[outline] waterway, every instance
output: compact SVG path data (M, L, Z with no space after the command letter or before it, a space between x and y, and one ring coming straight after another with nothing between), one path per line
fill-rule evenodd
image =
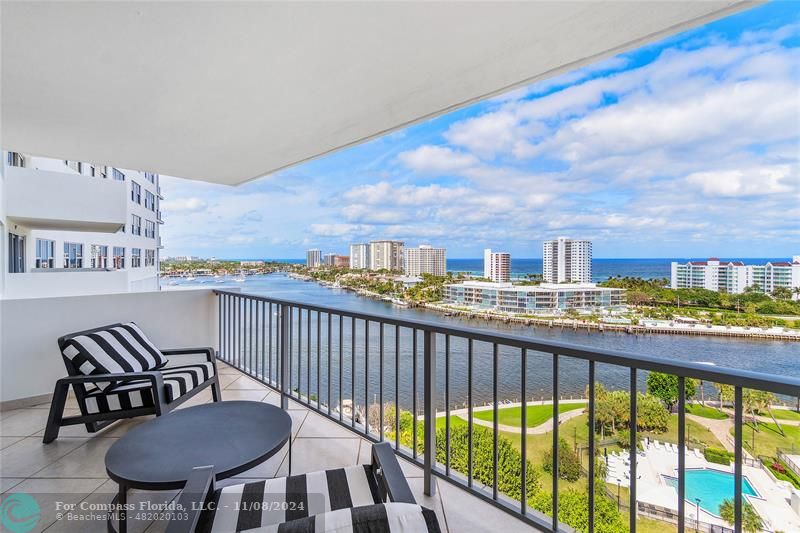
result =
M250 276L240 284L226 278L225 283L215 283L212 278L199 278L191 282L183 280L165 280L165 289L193 285L222 289L235 287L243 292L377 315L420 320L571 343L595 349L605 349L658 357L671 361L688 361L778 375L800 377L800 343L771 340L675 335L632 335L620 332L592 332L444 316L430 311L400 307L389 303L359 296L351 292L293 279L282 273L260 276ZM369 351L370 370L369 391L364 390L364 322L357 321L356 384L356 403L364 404L364 395L369 394L369 403L379 400L379 336L377 323L370 324ZM491 345L476 342L474 346L472 402L478 405L492 401L494 371ZM514 401L521 397L520 376L522 372L520 350L501 346L498 367L498 399ZM531 399L549 398L552 394L552 354L528 352L526 398ZM467 348L464 339L451 339L450 394L452 407L463 406L467 400ZM559 358L559 394L565 398L582 396L588 383L588 363L563 356ZM300 367L299 388L327 399L327 316L321 319L320 362L321 369L319 388L316 379L316 359L312 359L312 373L304 366ZM410 331L400 330L399 378L399 400L408 404L413 400L413 340ZM384 329L384 401L393 400L395 357L394 326ZM347 319L342 326L342 394L345 399L352 396L350 347L352 342L352 325ZM629 388L629 370L611 365L597 364L596 378L610 388ZM336 405L339 397L338 364L339 326L334 317L331 333L331 402ZM437 379L442 398L444 394L444 369L443 344L440 340ZM418 335L417 394L421 398L422 376L421 339ZM316 314L311 314L312 354L316 354ZM307 342L308 319L304 315L302 328L303 344ZM645 372L639 372L639 389L644 387ZM293 386L298 386L296 365L293 369ZM713 387L706 385L705 394L714 394Z

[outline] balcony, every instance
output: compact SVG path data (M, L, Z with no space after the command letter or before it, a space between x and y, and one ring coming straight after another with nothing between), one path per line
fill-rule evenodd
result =
M32 229L54 229L66 231L86 231L112 233L117 232L127 221L127 200L124 183L111 180L98 179L84 176L17 167L8 167L5 179L4 192L6 196L6 217L11 221Z
M367 462L372 442L387 441L394 446L417 502L435 510L444 531L570 531L565 524L553 520L551 508L567 508L566 520L582 505L589 524L606 519L616 509L619 530L675 531L675 527L705 531L733 531L728 523L694 500L697 471L709 471L755 493L731 490L727 495L740 512L751 505L764 520L764 530L800 530L800 492L779 480L758 459L768 443L753 441L745 407L753 390L769 391L783 398L800 396L800 380L579 347L559 343L311 305L229 291L185 290L158 292L2 301L2 398L0 474L3 490L57 494L71 502L108 503L117 488L104 473L104 453L114 441L143 419L119 422L97 434L87 434L82 425L63 428L61 438L49 445L41 445L50 389L64 371L53 340L64 333L119 320L135 320L161 346L212 345L217 347L224 400L253 400L286 405L293 420L293 474ZM640 388L646 373L653 371L676 375L681 386L691 378L730 385L730 399L670 415L669 429L656 435L640 424L650 406L641 395L628 395L623 411L639 422L627 432L628 449L587 428L604 420L605 391L600 382L621 391ZM285 452L225 483L285 475L288 461ZM713 439L733 461L729 465L711 464L700 443ZM587 393L570 399L563 382L576 376L586 382ZM173 500L175 492L137 492L134 499L161 502ZM800 465L796 450L773 450L788 465ZM577 482L561 475L573 468L559 457L578 457ZM541 467L550 452L557 457L549 475ZM800 421L783 420L787 433L794 436ZM187 403L192 406L212 400L208 391ZM678 393L677 406L688 405L687 394ZM57 519L45 509L42 526ZM703 408L716 412L716 418L701 418ZM77 403L71 399L67 414L76 414ZM763 413L758 420L765 428L771 423ZM505 410L518 407L517 420ZM76 524L55 524L55 531Z

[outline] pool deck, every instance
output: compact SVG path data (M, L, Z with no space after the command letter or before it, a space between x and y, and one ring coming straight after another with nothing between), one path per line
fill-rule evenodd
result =
M776 482L765 469L743 465L743 473L760 497L745 497L753 506L765 522L770 531L800 531L800 516L790 506L791 494L794 489L785 482ZM678 454L661 443L659 447L651 443L644 452L639 453L637 472L639 476L637 483L638 502L677 511L678 502L676 490L667 484L663 476L677 476ZM606 481L615 485L620 478L620 486L629 487L629 481L625 476L628 469L627 456L611 455L609 459L609 474ZM701 456L696 455L692 450L687 450L686 459L686 469L706 468L733 473L733 465L727 466L708 462ZM710 524L731 527L718 516L709 513L701 507L699 521ZM696 516L696 504L686 501L686 517L693 521Z

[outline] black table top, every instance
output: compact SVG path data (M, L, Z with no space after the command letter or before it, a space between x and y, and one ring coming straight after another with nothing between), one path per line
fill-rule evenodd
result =
M181 489L193 467L213 465L217 480L224 479L245 471L267 460L286 444L291 435L292 421L288 413L273 405L250 401L228 401L206 404L177 410L131 429L108 450L105 460L107 472L111 479L132 488L155 490Z

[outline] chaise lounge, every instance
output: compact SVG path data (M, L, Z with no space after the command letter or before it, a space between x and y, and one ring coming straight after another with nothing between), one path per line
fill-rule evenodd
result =
M168 412L210 386L214 402L221 400L214 350L210 348L194 348L159 350L134 322L124 324L118 323L65 335L57 340L68 375L58 380L55 386L43 442L49 443L56 439L62 426L84 424L88 432L94 433L117 420L153 414L159 416ZM69 386L73 388L80 412L79 416L63 417ZM192 357L200 361L179 363L180 359Z
M195 467L177 499L178 519L172 519L166 533L234 533L251 531L261 533L344 533L348 532L371 533L440 533L440 528L435 512L417 504L390 445L385 442L372 445L372 463L299 475L231 485L220 489L214 488L214 466Z

